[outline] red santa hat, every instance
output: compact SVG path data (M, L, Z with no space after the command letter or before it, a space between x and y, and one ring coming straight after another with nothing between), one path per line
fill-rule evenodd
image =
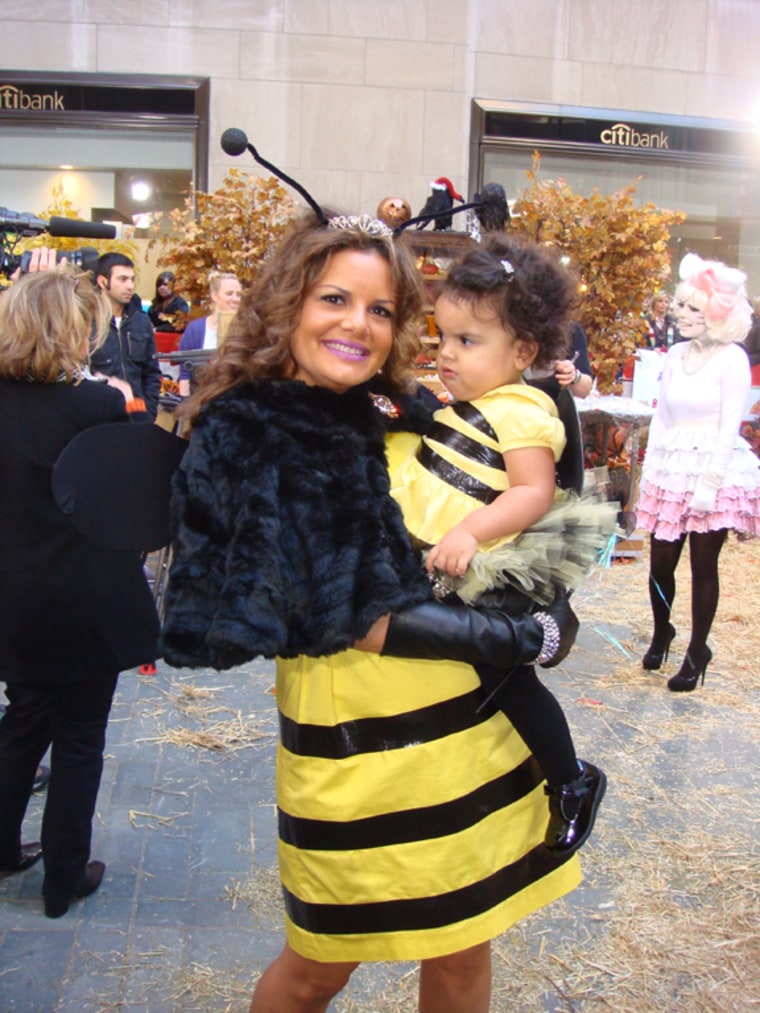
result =
M447 190L450 196L454 199L461 201L464 199L455 189L451 181L445 177L439 177L429 185L435 190Z

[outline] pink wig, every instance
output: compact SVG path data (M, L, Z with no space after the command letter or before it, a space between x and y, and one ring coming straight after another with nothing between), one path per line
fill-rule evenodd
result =
M676 299L682 302L690 301L700 308L704 314L708 339L727 343L744 340L751 322L751 311L746 292L746 275L737 269L729 267L722 262L702 260L697 254L689 253L682 259L679 269L680 283L675 293Z

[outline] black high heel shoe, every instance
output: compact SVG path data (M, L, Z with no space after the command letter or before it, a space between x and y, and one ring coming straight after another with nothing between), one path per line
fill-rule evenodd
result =
M671 643L675 636L676 631L672 624L668 623L667 630L661 644L658 642L659 638L655 632L652 643L642 660L642 667L647 670L658 670L661 666L667 660Z
M667 687L674 692L689 692L695 689L700 678L703 686L706 668L712 658L712 653L709 647L705 646L700 649L687 652L679 672L668 680Z

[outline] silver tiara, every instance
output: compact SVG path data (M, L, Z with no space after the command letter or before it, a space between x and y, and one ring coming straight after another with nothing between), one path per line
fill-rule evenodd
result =
M331 229L354 229L372 236L383 236L393 238L393 231L381 220L372 218L369 214L365 213L361 215L341 215L330 218L326 226Z

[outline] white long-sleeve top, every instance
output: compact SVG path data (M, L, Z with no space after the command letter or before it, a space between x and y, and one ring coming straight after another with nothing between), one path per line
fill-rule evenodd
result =
M690 374L684 370L684 361L690 342L684 341L673 346L666 355L659 398L650 426L647 457L651 459L651 451L661 445L666 432L674 427L705 428L704 450L713 445L705 473L722 479L742 421L751 383L749 362L745 352L738 344L730 344L723 347L699 369Z

